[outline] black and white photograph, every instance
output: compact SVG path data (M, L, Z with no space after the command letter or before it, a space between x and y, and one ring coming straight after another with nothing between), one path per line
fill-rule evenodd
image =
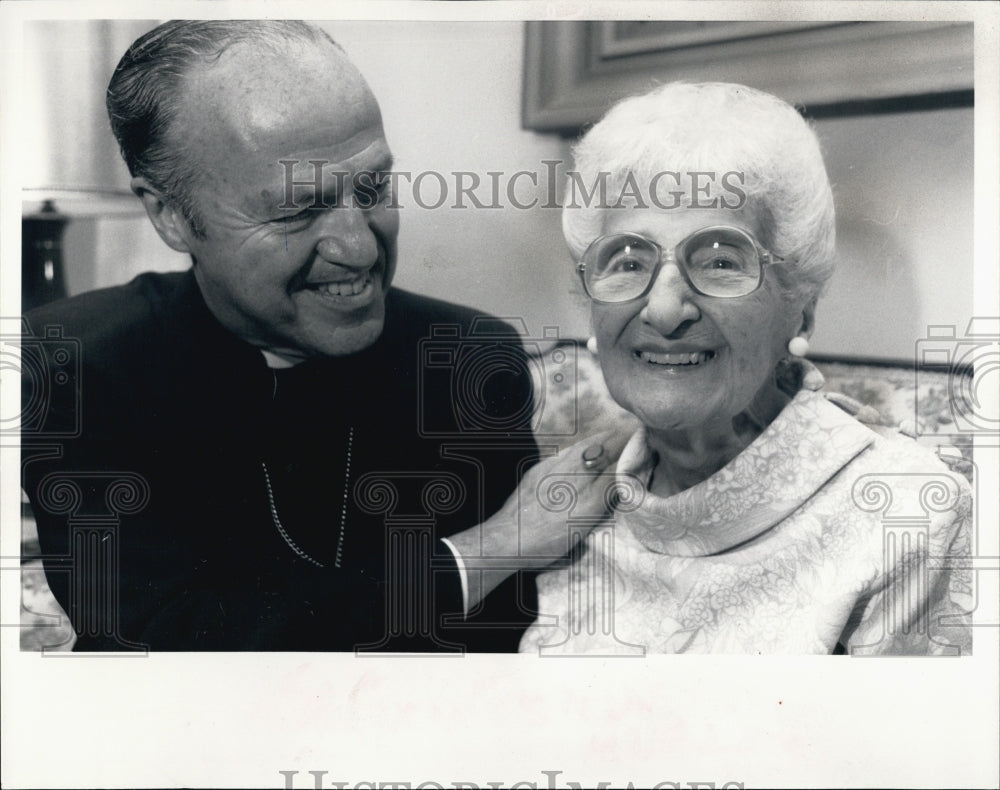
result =
M547 788L582 787L996 787L1000 781L1000 516L1000 199L1000 7L982 2L629 2L606 4L411 1L378 3L4 3L0 133L2 556L2 780L4 787Z

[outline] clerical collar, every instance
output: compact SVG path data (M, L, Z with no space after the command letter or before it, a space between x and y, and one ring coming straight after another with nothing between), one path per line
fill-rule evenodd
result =
M285 369L293 367L304 361L302 358L286 357L267 350L261 349L261 352L265 359L268 367L272 369Z

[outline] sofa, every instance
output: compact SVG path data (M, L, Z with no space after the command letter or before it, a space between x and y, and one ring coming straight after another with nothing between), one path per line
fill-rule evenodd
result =
M898 429L933 448L951 469L973 482L971 384L971 371L927 368L822 357L812 359L826 379L825 393L864 422L890 429ZM544 347L532 348L528 360L535 386L534 428L539 444L549 448L561 448L606 429L632 432L638 424L636 418L617 405L609 395L597 359L587 351L583 340L558 340ZM22 536L22 571L21 650L66 650L71 647L74 636L66 618L51 595L38 559L38 542L28 508L25 503Z
M811 358L825 379L824 392L863 422L901 431L932 448L955 469L968 477L971 473L972 437L969 422L972 418L971 370L921 369L902 363L860 361L826 356ZM635 418L616 404L607 390L597 358L588 352L583 341L559 341L544 349L538 349L529 356L536 386L536 432L540 442L563 447L596 432L610 428L632 429L638 424Z

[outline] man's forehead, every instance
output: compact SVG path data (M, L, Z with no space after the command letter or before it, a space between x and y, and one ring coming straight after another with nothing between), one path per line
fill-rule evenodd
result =
M270 51L254 54L247 45L239 45L223 53L218 62L192 72L186 80L177 124L190 136L184 143L197 146L199 142L220 149L217 153L303 153L323 149L329 156L331 147L338 157L346 157L357 151L358 137L382 132L379 106L362 76L339 50L327 44L304 44L294 54Z
M192 88L201 82L214 88L213 82L220 82L239 100L244 101L265 91L280 95L291 95L311 78L330 91L360 92L368 89L358 70L342 50L328 42L290 41L285 48L252 41L237 42L212 59L190 70L185 79Z

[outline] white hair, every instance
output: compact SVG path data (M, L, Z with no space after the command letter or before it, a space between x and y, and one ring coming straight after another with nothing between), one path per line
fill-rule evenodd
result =
M748 206L761 223L761 244L791 262L786 268L794 290L810 298L818 294L832 273L835 232L833 197L817 137L803 117L785 101L764 92L738 84L673 82L617 103L574 147L575 169L585 184L594 185L604 173L612 196L631 178L636 183L651 184L656 175L664 172L689 173L693 171L741 174ZM600 235L606 207L565 202L562 218L564 234L572 255L578 260L590 242Z

